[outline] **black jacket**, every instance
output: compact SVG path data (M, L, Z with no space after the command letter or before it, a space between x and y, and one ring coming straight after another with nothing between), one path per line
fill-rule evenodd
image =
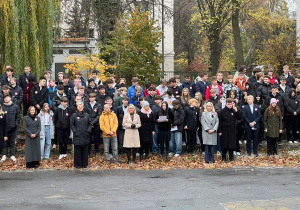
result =
M6 116L6 121L8 128L7 128L9 133L10 132L14 131L18 128L20 121L21 118L20 113L20 108L16 105L13 103L10 105L8 105L4 104L2 108L5 113L6 113L7 117Z
M64 110L60 104L55 111L54 118L54 123L56 127L57 128L61 129L65 129L70 128L70 124L71 114L70 108L68 107L65 109Z
M263 109L263 113L270 105L270 101L273 97L274 98L277 100L277 105L279 108L281 112L281 115L284 116L284 100L279 93L275 93L277 94L274 96L273 95L271 92L264 102Z
M265 100L266 100L267 96L268 97L271 90L271 84L268 85L264 83L262 85L258 87L257 91L257 95L258 95Z
M296 98L298 97L296 95L293 97L292 98L291 94L294 90L289 94L289 97L287 97L284 104L285 108L285 114L288 115L293 115L294 111L295 113L296 111L298 116L300 113L300 100Z
M90 118L88 114L84 112L81 113L78 111L72 115L70 122L70 126L73 133L73 144L79 146L84 146L88 144L89 144L90 138L89 136L91 132L91 123Z
M168 118L167 116L168 122L160 122L160 124L157 120L158 120L160 115L159 114L159 110L156 115L156 123L158 123L158 130L161 131L170 131L171 129L171 124L173 124L174 120L174 115L171 109L169 107L168 110Z
M101 95L99 94L97 98L96 97L96 101L102 106L100 107L104 107L107 96L108 95Z
M151 143L153 140L152 136L152 132L155 131L154 120L153 113L150 114L149 117L145 114L140 111L138 113L139 117L140 115L141 127L137 130L139 130L140 142L143 143Z
M63 85L64 87L64 93L68 96L69 91L71 90L70 81L67 85Z
M185 118L185 114L184 110L180 105L178 109L173 108L172 110L174 115L174 121L172 125L175 126L177 126L177 131L178 131L182 132L183 130L183 126Z
M33 76L34 79L34 83L37 83L37 80L35 76L31 73L27 76L25 73L23 74L19 77L19 81L18 85L22 88L23 92L24 92L28 84L27 85L26 79L27 79L29 75Z
M4 137L8 137L8 127L6 121L7 115L5 114L0 114L0 150L3 149L5 144L4 143Z
M86 90L88 97L90 93L95 93L97 98L98 94L99 96L99 91L96 85L92 88L93 87L89 86L87 87Z
M15 88L11 87L10 92L12 96L12 99L13 103L14 103L19 106L22 104L23 100L23 92L22 88L17 85L14 87Z
M181 87L177 86L175 88L171 87L171 90L172 88L174 98L177 98L175 99L179 100L182 94L182 90Z
M122 105L118 107L117 106L117 111L116 115L118 119L118 129L121 130L122 130L123 119L125 114L123 110L123 105Z
M10 84L7 77L6 73L5 73L1 76L0 80L1 84L1 88L3 85L9 85ZM13 73L12 77L13 77L17 78Z
M250 77L247 82L248 82L249 86L249 90L250 88L254 93L256 91L256 87L257 79L255 76L256 75L254 75Z
M52 110L54 110L61 104L60 101L61 97L66 97L66 95L64 92L61 96L57 91L56 93L53 97L52 102Z
M287 84L287 86L291 86L295 81L294 77L289 74L287 78L286 86ZM279 77L280 78L281 77L285 77L284 74Z
M151 108L156 104L155 100L155 96L152 97L150 94L145 98L145 102L146 100L149 104Z
M184 111L185 111L185 116L184 127L187 126L187 130L193 132L195 132L199 126L200 125L199 118L199 112L200 112L198 108L196 108L186 107Z
M194 98L196 92L196 88L195 83L189 82L188 84L185 80L182 84L182 88L188 88L190 93L190 97L193 98Z
M44 103L48 103L49 93L49 92L46 86L43 87L41 91L40 88L38 84L31 89L30 98L30 103L32 106L36 106L38 103L41 109Z
M92 126L99 126L99 122L100 114L101 116L103 110L102 109L101 105L96 102L93 108L92 108L90 103L91 102L85 104L85 106L84 111L89 114L90 119Z

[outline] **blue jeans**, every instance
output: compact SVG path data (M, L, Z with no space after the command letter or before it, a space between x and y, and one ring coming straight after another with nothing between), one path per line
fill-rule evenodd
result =
M171 139L169 143L170 151L172 153L177 154L181 154L182 150L182 132L178 131L173 131L175 132L171 132Z
M50 126L45 126L45 131L44 129L45 135L44 133L44 138L40 139L41 153L41 158L42 160L45 155L45 159L48 159L50 155L51 138L50 130ZM46 148L44 148L45 146L45 142L46 144Z
M212 162L213 164L214 160L214 146L212 145L205 145L205 162L207 163Z
M153 135L153 139L152 152L154 153L158 153L158 146L157 142L158 134L159 130L158 132L158 127L159 126L155 125L155 134Z
M114 163L118 163L118 143L116 135L115 137L103 137L104 150L105 158L107 163L110 163L110 156L109 151L110 145L111 145L113 157Z

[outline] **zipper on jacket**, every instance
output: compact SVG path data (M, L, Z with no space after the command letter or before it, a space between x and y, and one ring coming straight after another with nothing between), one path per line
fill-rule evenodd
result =
M109 114L108 116L110 128L110 133L111 131L111 127L110 123Z

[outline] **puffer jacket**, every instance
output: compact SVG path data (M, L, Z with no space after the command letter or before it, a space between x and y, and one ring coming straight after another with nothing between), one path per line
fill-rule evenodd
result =
M65 129L70 128L70 124L71 114L72 114L70 108L67 106L65 109L61 106L63 105L59 105L57 109L55 110L54 119L54 123L56 127L57 128L61 129Z
M20 115L20 109L16 104L12 103L13 104L9 105L4 104L2 107L3 111L7 114L6 121L6 122L8 126L8 132L10 132L14 131L18 128L20 121L21 116Z
M93 109L90 103L86 103L84 110L85 112L89 114L90 119L92 126L99 126L99 119L102 112L102 108L101 105L96 102L94 106L93 105Z
M87 113L77 111L77 112L72 115L70 122L71 129L73 133L73 144L77 146L84 146L88 144L89 144L90 138L91 128L91 124L89 116Z
M295 90L291 90L293 91L289 94L289 98L288 96L284 101L285 113L287 115L293 115L294 111L295 113L296 111L298 116L300 113L300 100L296 98L298 97L296 95L293 97L291 96L292 92L295 92Z
M116 136L116 132L118 128L118 120L116 114L112 112L106 113L108 112L103 111L101 116L99 120L100 128L103 132L103 137L114 137ZM109 135L109 134L112 130L114 133L113 135Z
M15 87L11 87L10 92L12 96L12 99L13 103L19 106L22 104L23 98L23 92L22 88L17 85Z
M127 95L129 99L129 104L134 104L132 99L135 95L135 86L132 85L132 86L128 88L127 93ZM144 92L142 87L141 90L141 96L144 96Z
M37 86L36 84L32 89L30 95L30 103L32 106L36 106L38 103L41 108L45 102L46 103L47 103L49 98L49 92L47 87L43 87L41 91L38 83Z
M187 130L193 132L195 132L199 126L200 125L199 118L199 112L200 112L198 108L186 107L185 110L185 117L184 126L187 126Z
M172 110L174 115L174 121L172 125L173 126L177 126L177 131L178 131L182 132L183 130L183 126L185 117L185 113L183 108L180 105L178 109L173 108Z

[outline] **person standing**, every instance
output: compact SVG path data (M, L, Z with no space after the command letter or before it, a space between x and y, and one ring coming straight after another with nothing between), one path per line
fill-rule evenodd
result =
M236 140L237 142L236 135L237 137L236 130L237 120L241 118L238 113L236 107L233 107L232 99L228 98L227 100L226 98L226 104L224 108L220 111L219 116L219 128L218 132L221 137L222 157L222 159L225 163L226 160L226 156L228 150L230 162L231 161L235 161L234 160L233 152L236 147Z
M27 82L27 86L24 92L24 96L23 111L23 116L27 115L27 112L30 105L30 96L32 88L35 86L34 77L31 75L29 75L26 80Z
M23 118L23 125L25 133L25 153L26 167L29 168L35 168L38 166L41 159L40 135L41 127L41 123L40 118L36 115L36 111L34 106L30 106L28 110L28 114Z
M129 99L130 104L133 104L134 103L132 98L136 96L136 87L139 86L140 88L140 96L144 96L143 93L144 92L142 88L140 87L138 83L139 81L140 80L136 77L133 77L131 81L132 81L132 86L128 88L127 93L127 95Z
M200 92L202 96L203 99L205 99L205 97L207 89L211 84L208 80L208 74L206 73L202 73L201 76L200 82L199 80L196 84L196 92Z
M203 143L205 146L205 162L208 163L214 163L214 148L216 144L217 146L217 132L219 124L219 121L217 113L215 112L213 104L209 101L205 106L201 117L202 133Z
M39 80L39 84L35 85L32 89L30 93L30 102L31 106L35 106L37 113L39 113L39 112L43 106L43 104L48 102L49 94L48 88L46 86L46 78L42 77Z
M164 158L164 153L165 155L165 157L168 161L169 146L169 142L171 138L171 126L174 122L174 115L170 108L168 108L168 104L167 102L163 102L161 107L157 114L156 115L156 121L158 124L158 141L161 153L162 158ZM166 150L163 149L166 148Z
M110 156L109 151L110 145L112 150L113 158L115 164L118 164L118 145L117 136L116 132L118 127L118 121L117 117L115 113L111 111L110 107L108 104L104 104L104 109L101 115L99 121L101 131L102 129L103 135L104 153L107 165L108 164L110 164Z
M2 111L2 107L0 104L0 150L1 152L4 147L4 141L7 141L8 139L8 127L6 121L7 116L3 110Z
M247 100L248 104L249 105L244 106L243 111L243 117L245 121L244 128L245 128L247 143L247 152L248 156L251 156L252 149L251 148L251 140L253 140L253 152L256 157L258 157L258 143L259 125L259 121L261 117L260 107L258 105L254 104L254 97L250 95Z
M127 113L128 109L129 100L127 96L123 96L122 101L122 105L118 107L117 108L118 127L117 133L118 145L118 153L124 153L123 148L123 144L125 131L125 127L123 127L123 119L125 114ZM122 88L123 87L119 88L122 89Z
M143 155L145 152L145 159L148 159L149 157L149 150L153 137L152 137L155 133L154 118L150 105L147 101L144 101L142 107L141 111L138 114L140 118L141 126L138 130L139 130L140 141L141 147L139 152L140 154L140 160L143 160Z
M14 77L12 77L10 81L10 91L12 95L12 99L13 103L19 106L20 108L23 100L23 92L22 88L20 88L17 84L17 79Z
M5 141L5 146L3 150L3 155L1 161L2 162L6 160L8 155L8 148L10 148L10 158L15 162L16 162L15 151L16 151L16 147L15 142L20 121L20 111L19 107L12 102L11 97L10 95L5 95L4 98L4 104L2 108L6 115L6 121L8 132L8 137Z
M39 119L40 117L41 127L40 136L41 156L41 161L43 158L48 159L49 159L50 155L51 139L54 139L54 125L53 120L54 114L50 109L50 105L47 103L45 103L42 108L41 112L38 115ZM46 147L45 149L45 145L46 143Z
M279 137L280 133L282 133L282 117L280 109L277 105L277 100L273 97L270 102L271 105L266 110L264 114L264 122L265 130L267 138L267 152L269 156L272 155L277 155L277 141Z
M196 89L195 83L193 83L192 84L190 75L186 75L185 77L185 81L182 83L182 87L183 89L186 88L189 90L190 96L192 98L194 98L195 97Z
M91 132L91 123L90 118L88 114L84 112L84 106L83 102L79 102L75 105L77 105L77 109L76 113L73 114L70 121L70 126L73 133L74 155L74 167L77 168L86 168L88 165L88 152L89 136Z
M27 81L26 81L30 75L33 79L33 82L36 83L37 83L37 79L36 78L31 72L31 68L29 66L25 66L24 69L24 74L23 74L19 77L19 81L18 85L22 88L23 92L25 92L27 85Z
M139 130L138 130L141 126L140 115L136 114L136 110L135 106L131 104L128 108L128 112L124 115L123 122L123 127L125 127L126 128L124 136L124 140L123 147L126 148L127 152L128 164L130 164L131 162L131 151L133 156L132 161L133 164L135 164L137 150L140 148L140 141Z

